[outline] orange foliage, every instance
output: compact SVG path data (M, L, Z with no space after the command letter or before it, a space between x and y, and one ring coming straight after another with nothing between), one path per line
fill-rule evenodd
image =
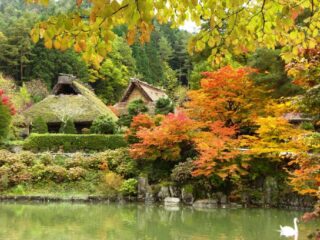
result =
M139 114L135 116L134 116L131 124L129 129L126 134L126 137L129 142L134 142L138 139L136 139L136 135L138 131L144 128L151 128L155 126L155 122L154 121L149 115L143 114Z
M238 153L235 149L237 145L237 140L233 138L236 131L236 127L226 127L223 122L219 121L212 122L208 125L201 122L190 119L183 111L176 114L170 114L164 117L159 126L153 125L141 128L136 132L136 136L140 141L131 145L131 156L136 159L144 159L153 160L160 158L164 160L175 161L181 160L181 145L187 144L198 152L199 157L194 162L196 169L193 174L194 176L203 175L209 175L214 173L223 178L238 171L239 166L233 162ZM141 115L139 118L134 118L131 128L141 124L139 124L140 119L146 118Z
M217 121L210 124L210 131L204 131L200 132L196 135L194 140L196 144L196 148L199 153L198 159L194 162L196 169L193 173L194 176L203 175L208 176L215 173L223 179L229 175L238 172L239 166L233 161L239 153L236 149L237 144L237 140L232 138L236 132L235 127L225 127L223 122Z
M159 126L149 125L149 128L143 127L137 131L136 135L140 142L131 145L131 150L130 152L133 158L138 159L147 159L154 160L160 157L165 160L179 160L180 156L180 146L179 146L182 142L186 142L191 141L194 131L198 128L198 124L194 121L189 118L182 112L176 114L169 114L163 118ZM134 118L131 126L133 127L138 124L139 118Z
M234 69L230 66L226 66L214 72L206 72L202 74L206 77L201 82L201 89L188 92L188 95L191 100L185 104L185 106L190 117L204 122L207 121L211 122L217 120L223 121L227 126L231 126L235 124L244 124L255 118L257 111L262 109L256 106L263 103L262 99L260 97L261 89L257 88L249 78L248 75L256 71L251 68L244 68Z
M188 92L190 101L185 104L184 109L180 109L178 113L160 117L151 117L144 115L139 115L133 119L129 133L135 137L136 141L131 147L131 154L133 158L138 159L154 160L159 158L170 161L181 161L181 150L186 146L196 151L198 157L194 160L195 168L193 176L203 175L208 176L215 174L223 179L229 176L238 176L247 173L248 161L251 155L262 155L276 161L282 161L286 164L290 161L292 166L286 166L292 169L290 181L295 190L301 193L314 195L319 187L320 175L319 156L315 157L304 153L312 153L312 148L306 137L311 133L291 124L283 117L286 112L290 112L294 109L290 102L275 103L269 101L267 107L264 106L268 99L261 98L262 90L256 87L248 76L255 69L247 68L235 69L228 66L217 71L204 73L205 78L201 82L201 89ZM258 127L254 134L249 136L239 136L239 127L254 126ZM241 147L249 150L240 152ZM240 154L242 158L238 158Z
M300 193L300 194L318 196L318 194L320 198L320 155L301 154L288 164L292 165L295 164L299 167L294 170L295 171L290 172L291 177L290 178L290 183L296 191Z

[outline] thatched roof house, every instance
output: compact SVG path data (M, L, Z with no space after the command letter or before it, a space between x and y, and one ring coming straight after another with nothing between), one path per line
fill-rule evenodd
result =
M75 79L75 77L68 75L61 75L58 80L58 82L54 87L51 94L40 102L33 105L23 113L26 117L31 119L31 122L38 117L41 116L45 121L48 124L49 132L58 132L62 122L67 118L71 118L74 122L76 127L79 132L84 128L89 128L96 117L103 115L108 115L116 121L118 118L94 93Z
M289 113L285 113L283 117L289 122L293 124L298 124L304 122L311 122L312 120L312 118L304 116L302 113L291 112Z
M140 99L144 101L149 109L151 113L154 112L155 105L157 100L161 98L168 98L168 97L164 90L161 89L151 85L138 79L132 78L128 87L123 95L121 99L118 103L113 106L120 115L126 113L128 104L133 101L136 100Z

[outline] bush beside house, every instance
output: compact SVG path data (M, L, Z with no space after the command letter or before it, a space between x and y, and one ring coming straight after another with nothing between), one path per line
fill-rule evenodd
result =
M127 143L123 135L113 135L91 134L31 134L25 141L23 145L23 149L34 151L34 152L41 151L58 151L60 150L65 152L88 151L103 151L109 149L115 149L127 146Z

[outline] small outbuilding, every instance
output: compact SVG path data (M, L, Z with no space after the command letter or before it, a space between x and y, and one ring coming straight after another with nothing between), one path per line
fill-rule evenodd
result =
M150 113L153 113L155 109L156 102L161 98L168 98L168 96L165 92L165 91L140 80L135 78L131 78L130 81L129 85L123 95L121 99L118 103L113 106L117 112L121 115L126 113L127 111L128 104L133 101L141 99L146 105L148 108Z
M23 115L31 121L31 133L32 131L32 121L41 116L48 125L49 132L58 132L62 123L67 119L72 119L78 132L81 133L84 128L90 128L93 121L99 116L106 115L117 121L117 117L110 108L105 105L91 90L78 81L77 81L75 77L71 75L61 75L58 79L57 83L54 87L51 94L40 102L35 104L23 112Z
M301 113L293 112L289 112L291 113L285 113L283 117L289 122L293 124L299 124L303 122L312 122L312 118L305 116Z

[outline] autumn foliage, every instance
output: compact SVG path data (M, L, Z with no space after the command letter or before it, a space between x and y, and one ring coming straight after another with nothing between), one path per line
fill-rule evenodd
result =
M224 122L226 126L241 125L246 124L254 119L263 104L263 100L260 96L262 90L256 87L250 79L249 75L257 70L250 68L243 68L235 69L230 66L226 66L214 72L203 72L204 77L201 81L201 89L189 92L187 96L191 99L185 104L186 110L191 118L204 122L210 122L218 120Z
M190 91L188 95L190 99L178 113L164 116L158 125L145 115L134 117L128 136L135 135L137 142L131 145L131 154L136 159L145 159L150 160L161 159L171 161L184 161L181 158L181 151L185 148L192 148L196 153L196 158L194 161L195 169L193 173L194 176L204 175L208 176L215 174L219 176L223 179L231 175L244 173L248 165L235 160L239 153L237 149L239 145L236 135L241 124L246 124L253 119L255 114L257 114L255 103L259 102L257 96L257 89L253 90L254 86L248 76L256 70L248 68L233 69L230 65L215 72L208 72L204 73L205 78L201 81L201 90Z
M297 168L290 172L291 177L290 178L290 182L294 189L301 194L307 195L311 195L316 196L320 194L320 163L319 156L314 156L306 154L301 154L296 158L290 162L290 166L296 164Z
M182 112L175 114L169 114L164 117L160 124L157 127L154 122L149 122L147 115L139 115L133 119L131 126L131 132L134 132L137 128L139 126L135 136L140 140L138 142L132 145L131 152L132 156L137 159L143 159L154 160L161 157L163 160L174 161L180 160L181 146L184 142L186 144L192 141L192 138L198 128L198 123L188 117Z
M9 97L4 94L4 90L0 89L0 141L2 141L7 135L9 130L9 126L11 118L11 115L13 115L17 112L16 111L13 105L10 101Z
M0 105L1 105L8 109L9 110L11 115L14 115L16 112L16 110L14 106L10 100L8 96L6 96L4 90L0 89Z
M264 90L255 86L249 75L256 70L248 68L241 68L237 69L227 66L216 71L203 73L204 78L201 82L201 89L188 92L188 102L174 114L152 117L141 114L134 118L127 136L135 139L131 146L131 154L133 158L142 160L187 161L182 152L192 149L194 153L192 162L194 166L192 176L218 176L222 179L232 178L237 179L246 174L250 174L252 166L251 159L263 159L283 167L282 171L290 176L289 182L295 190L302 194L316 195L320 184L319 154L315 149L319 149L319 138L310 142L311 131L306 131L291 123L285 118L286 114L295 111L294 101L283 100L279 101L267 99ZM254 129L250 134L244 135L240 128L248 126Z

